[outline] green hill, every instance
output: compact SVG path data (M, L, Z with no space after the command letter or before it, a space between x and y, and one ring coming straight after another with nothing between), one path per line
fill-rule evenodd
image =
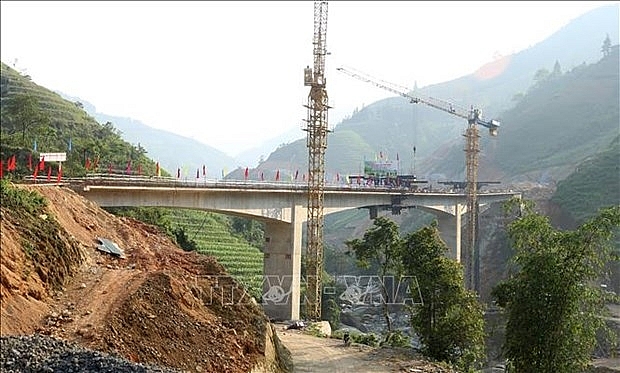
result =
M131 161L131 172L135 173L140 169L143 174L155 174L156 163L148 158L146 149L134 146L124 141L112 123L100 124L82 109L80 103L67 101L57 94L32 82L28 76L24 76L2 62L0 85L0 109L1 113L0 132L1 136L0 147L0 155L4 161L15 154L17 158L17 167L14 176L19 178L32 172L27 169L26 163L29 153L33 159L38 159L40 153L67 152L67 160L62 165L64 177L82 176L88 172L107 172L110 167L119 172L124 172ZM87 171L87 158L90 164ZM92 168L96 163L97 169Z
M620 204L620 136L616 136L610 145L601 152L579 164L567 178L559 182L555 193L551 200L564 208L579 224L594 216L600 208Z
M133 175L139 167L144 175L155 175L156 163L147 157L147 149L131 145L122 139L117 128L110 121L102 125L84 111L81 103L66 100L56 93L36 84L7 65L2 63L1 88L1 125L0 150L3 161L15 154L17 158L17 171L4 175L19 180L31 173L26 164L27 155L37 160L41 152L67 152L67 161L63 163L63 177L77 177L96 172L108 172L108 165L112 165L116 172L126 173L126 164L131 161ZM181 227L198 245L199 252L216 257L229 273L246 286L250 294L260 299L262 289L262 253L242 238L232 235L229 219L222 215L194 211L161 209L155 212L151 209L110 208L114 212L148 220L153 224L163 222L173 228ZM91 167L86 168L86 159L92 160ZM98 170L91 168L97 158ZM6 163L2 164L6 173ZM68 148L69 138L72 145Z

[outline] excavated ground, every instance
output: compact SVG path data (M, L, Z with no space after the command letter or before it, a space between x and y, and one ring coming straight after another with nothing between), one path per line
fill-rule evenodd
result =
M37 216L42 221L57 220L62 229L50 236L38 231L37 224L29 224L3 207L1 223L1 335L40 333L60 337L92 349L120 355L134 362L156 364L189 371L226 372L248 372L258 365L277 369L273 349L268 346L266 359L265 354L270 325L261 309L225 272L213 258L183 251L153 227L132 219L120 218L108 213L70 190L55 186L19 186L40 193L48 200L48 213ZM126 253L123 259L97 250L97 237L106 238L116 243ZM62 268L64 281L55 288L49 280L53 271L44 268ZM48 258L42 267L33 263L33 258ZM33 247L27 245L28 237L38 237ZM56 255L38 255L42 250ZM234 296L235 302L225 301Z

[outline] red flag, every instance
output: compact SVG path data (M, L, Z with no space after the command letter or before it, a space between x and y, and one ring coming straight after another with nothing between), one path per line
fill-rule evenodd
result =
M197 169L196 176L197 180L200 176L200 171L201 170Z
M141 175L142 171L142 168L140 163L138 166L138 175Z
M112 172L112 164L110 163L108 167L108 173L111 174Z
M0 161L0 180L3 176L3 162L1 158Z
M51 169L51 165L48 166L47 181L50 181L51 179L51 175L52 171Z
M60 163L58 169L57 182L59 183L61 182L62 174L62 167Z
M90 169L91 163L89 158L86 158L85 165L85 169L88 170Z
M177 178L180 178L181 175L181 171L179 167L177 170Z
M42 157L39 163L39 171L44 171L45 167L44 161L44 157Z
M16 156L14 155L8 159L7 164L7 171L14 171L16 167Z
M204 164L202 168L203 172L203 176L206 176L206 167Z
M94 170L96 170L98 166L99 158L100 158L98 154L94 161L94 165L93 163L92 168Z
M247 180L249 176L249 170L247 166L245 169L244 177L246 181Z
M131 174L131 159L129 159L127 165L126 170L126 174Z
M160 176L160 166L158 161L156 164L156 176L160 177L158 176Z
M36 182L37 177L39 169L39 168L38 164L37 167L34 168L33 177L34 181Z
M280 173L278 169L276 175L275 180L278 181L279 181L280 177Z
M28 155L28 168L31 172L32 170L32 156L30 152Z

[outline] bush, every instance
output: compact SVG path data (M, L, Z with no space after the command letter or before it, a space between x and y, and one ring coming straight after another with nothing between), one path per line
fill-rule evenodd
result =
M381 342L381 346L398 347L411 347L411 342L409 336L408 336L400 330L394 330L394 331L387 333L384 340Z

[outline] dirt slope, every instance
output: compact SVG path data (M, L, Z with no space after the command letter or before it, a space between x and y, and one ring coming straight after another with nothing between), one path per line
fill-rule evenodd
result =
M49 201L47 213L38 215L35 219L56 220L62 229L48 236L38 230L36 221L26 229L24 220L2 206L1 233L1 334L29 334L35 332L55 335L93 349L119 354L135 362L158 364L195 372L248 372L258 365L277 370L273 349L265 344L270 338L271 327L262 310L225 272L213 258L182 251L154 228L137 221L112 215L68 189L55 186L18 186L41 193ZM123 259L96 250L98 236L116 243L126 253ZM38 267L33 262L33 253L52 252L58 238L65 245L50 262ZM55 287L42 268L63 268L64 281ZM32 249L23 250L28 235L38 237ZM226 302L233 295L235 302Z

